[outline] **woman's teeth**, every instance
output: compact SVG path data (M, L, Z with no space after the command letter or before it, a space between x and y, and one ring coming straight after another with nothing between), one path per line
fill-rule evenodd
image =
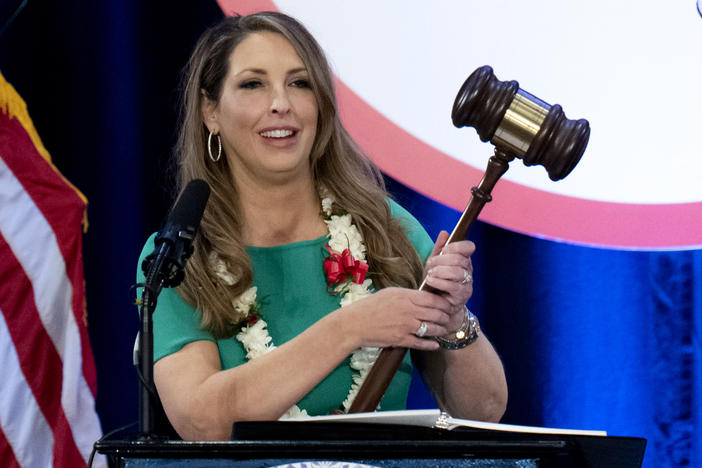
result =
M291 130L273 130L269 131L261 132L260 135L267 138L283 138L287 137L292 136L294 132Z

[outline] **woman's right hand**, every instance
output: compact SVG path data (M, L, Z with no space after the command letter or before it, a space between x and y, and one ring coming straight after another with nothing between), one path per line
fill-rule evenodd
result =
M379 347L402 347L429 351L438 349L438 344L432 337L442 336L448 333L450 303L443 297L428 292L402 288L385 288L364 299L357 301L338 310L344 317L344 329L353 336L356 346ZM416 334L423 322L427 324L426 332L421 338Z

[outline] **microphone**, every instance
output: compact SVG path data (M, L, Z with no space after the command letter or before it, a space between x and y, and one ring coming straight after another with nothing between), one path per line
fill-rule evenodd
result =
M165 221L164 227L160 230L155 239L155 250L142 262L142 270L146 277L146 285L160 290L161 287L175 287L183 281L185 264L194 250L192 245L200 224L204 210L210 194L210 189L207 183L200 179L196 179L189 182Z

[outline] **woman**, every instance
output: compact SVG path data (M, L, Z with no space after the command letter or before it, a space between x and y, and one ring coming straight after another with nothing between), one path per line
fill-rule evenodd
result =
M470 256L475 246L466 240L444 246L448 235L442 232L435 246L415 219L387 197L379 171L356 147L339 121L329 66L318 44L298 22L278 12L226 19L203 34L189 62L182 125L177 149L180 188L195 177L206 180L212 191L186 272L186 279L177 291L164 289L154 314L156 386L169 419L183 439L228 439L232 421L270 420L302 414L323 414L348 408L381 346L411 347L414 360L441 407L455 416L498 421L505 409L507 390L500 360L483 334L470 344L456 339L456 330L471 333L477 330L464 305L472 293ZM380 404L382 410L405 408L411 365L407 357ZM415 290L423 278L442 294ZM149 239L143 255L153 250ZM441 347L434 337L445 337Z

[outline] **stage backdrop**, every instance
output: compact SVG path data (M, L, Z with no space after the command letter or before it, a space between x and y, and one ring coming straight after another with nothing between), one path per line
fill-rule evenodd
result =
M481 219L516 231L583 244L623 247L660 248L702 246L702 189L696 179L701 170L698 109L702 106L702 94L689 91L702 72L702 62L698 58L702 35L702 22L693 2L612 2L605 0L566 3L558 0L518 1L429 1L380 2L368 0L345 2L278 0L218 0L224 11L231 14L262 10L281 10L302 20L329 54L338 77L337 87L345 123L352 134L388 175L444 204L462 210L465 205L466 184L478 180L493 149L481 143L473 129L456 130L451 123L450 112L456 93L469 74L482 65L491 65L501 81L517 80L523 89L551 104L561 103L568 117L590 119L593 132L586 157L569 178L554 184L541 168L529 168L515 162L496 189L494 206L484 212Z
M0 39L0 70L26 100L37 127L58 168L87 196L90 227L84 245L88 318L98 377L97 406L105 432L136 421L137 380L131 365L131 349L138 324L129 293L140 249L148 234L157 229L169 206L167 162L174 139L177 77L200 31L227 12L271 7L300 16L327 49L337 74L345 121L364 148L389 174L392 191L426 226L431 235L453 226L492 151L471 129L454 129L449 119L453 99L464 78L479 65L491 64L501 80L518 80L524 89L551 104L562 104L569 118L589 118L593 137L581 163L566 180L553 184L541 167L526 168L517 160L496 190L494 200L469 235L478 245L475 261L476 294L469 303L504 360L511 396L504 422L604 430L611 434L647 437L646 467L702 466L702 370L699 333L702 316L702 253L700 249L700 144L694 110L700 108L698 57L689 48L700 43L701 21L692 2L618 2L609 6L595 2L328 2L309 9L310 2L203 2L180 9L165 1L91 2L79 5L37 0L30 2ZM434 405L418 384L411 395L414 408Z

